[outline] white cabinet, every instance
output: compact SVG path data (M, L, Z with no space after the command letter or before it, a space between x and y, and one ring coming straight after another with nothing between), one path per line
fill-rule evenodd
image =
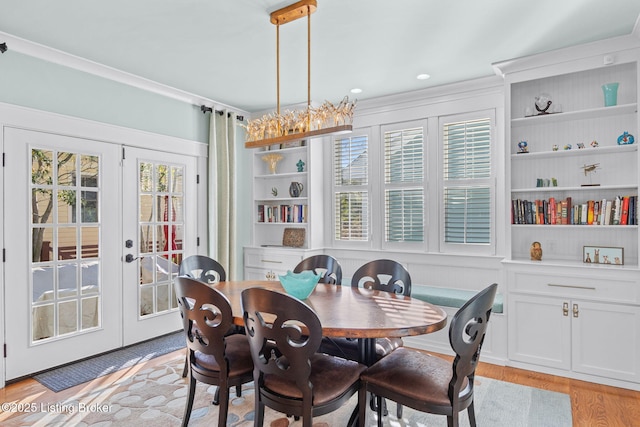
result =
M277 275L286 273L287 269L293 269L298 262L312 250L323 247L323 226L324 220L322 200L323 192L323 150L324 138L314 138L297 143L288 144L287 148L281 148L269 150L253 149L252 174L252 195L246 195L252 198L253 213L252 218L252 245L245 248L244 256L245 280L277 280ZM293 236L293 240L288 242L289 246L284 245L285 230ZM270 168L269 156L274 156L278 159L274 170Z
M291 270L303 259L305 251L300 250L293 250L270 248L252 248L246 247L244 250L244 258L245 280L278 280L278 275L285 274L287 270Z
M568 271L563 266L545 270L550 274L541 274L527 265L510 265L507 281L514 286L508 297L509 330L508 335L509 357L511 361L564 371L564 375L600 382L596 377L640 384L640 286L637 275L629 270L615 281L602 267L596 271Z
M638 102L640 49L635 48L624 50L610 50L604 45L576 48L495 64L505 77L505 156L508 217L512 223L507 227L505 264L507 293L508 357L513 366L640 390L640 289L638 211L627 210L626 221L608 221L597 213L599 207L617 199L637 202L640 178L638 145L639 129ZM591 252L591 263L585 262L584 247L624 249L619 265L605 264L602 255L596 263ZM606 105L602 85L618 82L616 105ZM552 101L546 114L540 114L536 107L536 97L547 97ZM533 260L531 248L534 242L540 242L542 249L542 260ZM632 144L619 144L618 139L627 132L637 140ZM613 65L604 65L603 57L613 58Z

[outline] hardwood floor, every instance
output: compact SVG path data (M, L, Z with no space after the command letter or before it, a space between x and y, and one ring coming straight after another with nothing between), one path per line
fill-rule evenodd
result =
M547 390L565 393L571 397L573 427L640 427L640 392L614 387L607 386L519 369L480 363L476 371L477 375Z
M633 391L538 373L519 369L481 363L477 370L477 375L538 388L565 393L571 396L573 423L574 427L640 427L640 392ZM0 403L54 403L103 384L109 384L118 379L130 376L143 369L162 364L184 353L182 349L172 353L159 357L125 370L117 372L57 393L51 391L33 379L28 379L7 385L4 389L0 389ZM0 411L0 424L17 414L4 411Z

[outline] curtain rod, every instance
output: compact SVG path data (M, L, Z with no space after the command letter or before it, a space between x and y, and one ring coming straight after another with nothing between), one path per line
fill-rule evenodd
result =
M213 113L213 111L214 111L212 107L208 107L204 105L201 105L200 108L203 113L203 114L208 112ZM244 121L244 116L240 115L237 115L236 118L239 121ZM216 114L222 115L224 114L224 110L215 110ZM230 117L231 113L227 113L228 117Z

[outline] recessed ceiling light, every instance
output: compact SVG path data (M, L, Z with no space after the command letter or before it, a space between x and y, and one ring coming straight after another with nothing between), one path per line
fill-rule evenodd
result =
M361 93L362 91L362 89L358 88L354 88L349 92L356 94Z
M418 74L416 78L420 80L425 80L430 78L430 75L428 74Z

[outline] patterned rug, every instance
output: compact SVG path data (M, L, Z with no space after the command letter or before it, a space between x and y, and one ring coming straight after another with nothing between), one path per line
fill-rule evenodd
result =
M180 354L163 364L141 371L132 377L123 379L114 383L79 393L72 398L40 406L36 412L4 421L3 426L88 426L96 427L119 426L154 427L177 426L181 424L187 392L187 379L181 377L184 360ZM496 427L555 427L572 426L571 410L569 396L565 394L536 389L485 378L476 378L475 406L478 425ZM218 407L211 404L216 388L199 383L189 426L216 426ZM248 427L253 425L253 403L254 391L252 385L247 385L239 398L232 392L227 426ZM446 417L424 414L404 407L404 418L398 421L392 414L385 418L385 426L401 427L446 426ZM346 425L350 415L355 407L357 395L349 403L334 413L314 418L314 427L329 427ZM264 426L271 427L301 426L301 421L295 421L267 408ZM376 426L375 414L369 413L366 426ZM470 425L465 411L461 416L461 427ZM395 403L389 402L390 413L395 413Z

